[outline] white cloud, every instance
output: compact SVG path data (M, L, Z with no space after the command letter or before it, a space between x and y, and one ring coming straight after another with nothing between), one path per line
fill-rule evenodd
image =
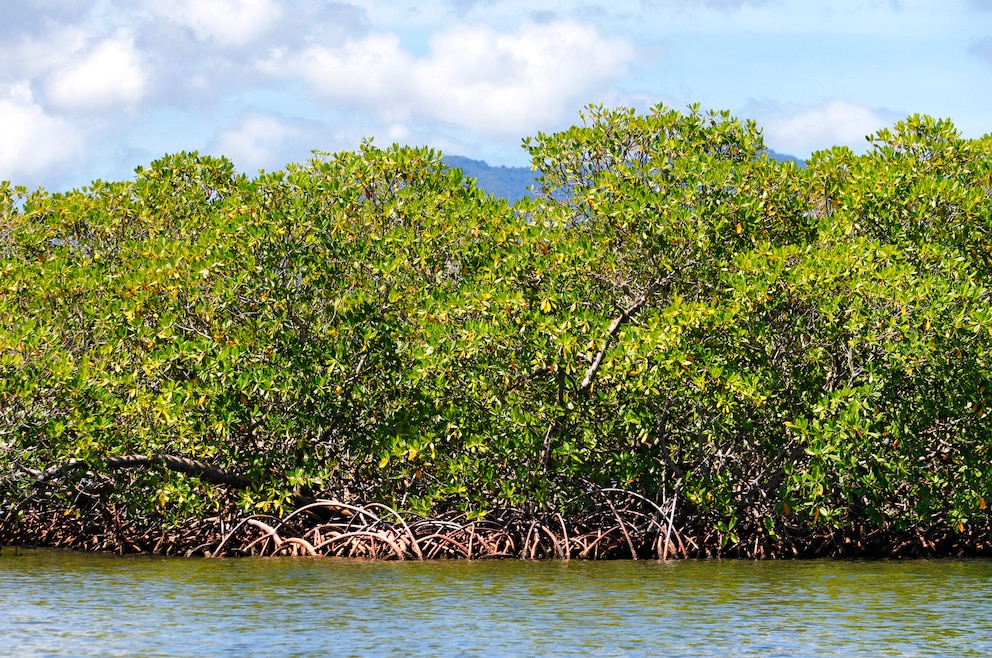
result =
M392 34L375 34L359 41L349 41L339 48L314 46L298 53L290 53L284 49L274 52L272 57L261 63L260 68L271 75L300 77L322 98L329 101L371 107L396 106L409 97L413 74L416 67L415 59L402 49L398 37Z
M309 136L309 132L306 128L291 121L265 114L253 114L243 118L237 126L219 133L208 151L230 158L242 172L252 172L261 169L272 169L281 167L291 160L299 160L301 155L308 155L314 146L310 146L308 150L299 142L305 142Z
M50 77L47 86L47 96L52 104L62 109L89 111L109 111L134 108L143 98L148 88L148 69L141 54L135 49L133 37L122 32L98 43L79 59L75 59L54 71Z
M0 179L6 179L21 184L34 184L37 176L58 168L67 160L80 156L83 151L83 138L64 120L47 114L36 101L28 83L21 82L0 89L0 123L4 128L4 137L0 141Z
M260 65L262 70L272 75L302 78L318 97L332 103L369 110L386 119L441 121L447 125L474 130L484 134L522 136L539 127L574 117L575 111L605 89L609 82L623 75L634 56L634 48L624 40L603 38L594 27L571 22L544 24L525 23L514 33L499 32L490 27L479 25L451 27L435 34L430 40L427 53L419 57L402 47L396 35L379 33L335 47L314 46L298 52L278 51Z
M66 65L86 46L87 36L85 30L75 27L58 25L51 27L41 35L22 34L19 38L3 42L0 46L0 78L13 79L35 78L43 75L60 66Z
M279 21L282 15L280 4L272 0L156 0L148 5L157 14L191 30L197 40L214 44L223 48L239 47L249 44L273 28Z
M557 23L546 25L524 24L516 34L499 33L487 27L451 30L439 34L431 41L431 55L417 70L422 110L447 122L481 131L523 136L533 128L557 122L565 115L572 119L577 105L584 104L603 89L604 84L622 75L634 55L633 48L623 41L602 39L593 27L574 23Z
M779 106L766 103L752 104L745 113L755 118L763 129L766 145L776 151L806 158L813 151L842 145L846 145L857 151L864 151L868 145L865 137L882 128L893 124L899 116L891 111L872 109L841 100L836 100L816 105L799 105L791 104Z

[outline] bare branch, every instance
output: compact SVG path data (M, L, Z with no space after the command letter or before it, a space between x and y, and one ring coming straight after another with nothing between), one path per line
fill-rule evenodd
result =
M671 271L667 276L655 280L635 299L634 303L613 320L601 347L587 370L584 378L578 390L578 394L583 397L588 396L606 353L612 345L621 328L631 320L644 306L657 290L671 281L680 270ZM687 263L687 267L694 263Z

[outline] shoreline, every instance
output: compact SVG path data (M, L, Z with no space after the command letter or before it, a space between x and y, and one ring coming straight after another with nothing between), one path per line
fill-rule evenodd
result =
M119 511L107 508L86 513L64 507L35 505L25 507L20 520L0 522L0 547L54 548L84 551L213 558L291 556L342 557L384 560L487 559L588 560L643 559L651 560L712 559L772 560L780 559L855 558L878 559L992 557L992 528L978 527L957 531L941 525L896 531L854 522L847 528L829 530L782 525L774 539L767 534L742 535L732 543L715 530L670 513L662 517L663 508L630 492L611 490L592 493L600 501L577 513L544 512L528 514L518 509L490 513L485 519L469 520L464 513L451 512L431 518L403 516L385 504L352 505L333 500L316 500L284 516L235 514L193 520L173 529L152 522L121 519Z

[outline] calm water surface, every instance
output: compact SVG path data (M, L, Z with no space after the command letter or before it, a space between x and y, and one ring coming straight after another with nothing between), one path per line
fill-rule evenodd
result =
M5 547L0 555L0 656L179 655L189 656L392 655L595 655L776 656L833 655L992 656L992 561L632 562L487 562L381 563L308 558L193 560L81 554Z

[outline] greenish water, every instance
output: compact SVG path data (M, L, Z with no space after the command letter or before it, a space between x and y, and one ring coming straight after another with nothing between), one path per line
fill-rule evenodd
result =
M992 655L992 562L982 560L753 562L487 562L379 563L325 559L190 560L81 554L6 548L0 556L0 654L18 656L51 655L184 655L188 656L381 655L607 655L763 656L844 655Z

